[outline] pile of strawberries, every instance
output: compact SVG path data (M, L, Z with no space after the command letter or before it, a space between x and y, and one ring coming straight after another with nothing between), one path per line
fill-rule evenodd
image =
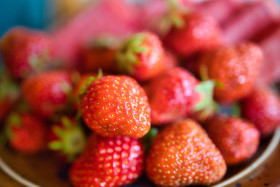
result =
M2 138L7 140L9 146L19 153L28 155L43 152L56 155L62 163L73 163L69 172L70 181L75 187L98 186L120 186L132 183L145 173L154 184L162 186L209 185L219 182L225 175L227 167L245 162L255 154L262 138L271 135L280 123L280 98L271 86L262 82L260 71L265 57L260 46L250 41L227 44L216 19L198 11L184 10L170 1L169 9L158 22L156 31L143 31L120 37L103 36L87 42L79 49L75 66L62 62L60 56L62 50L57 43L56 38L49 34L20 27L10 29L1 39L0 49L4 67L1 72L0 93L0 119L2 126ZM234 111L229 114L223 114L223 106L229 107ZM72 45L78 44L72 41Z

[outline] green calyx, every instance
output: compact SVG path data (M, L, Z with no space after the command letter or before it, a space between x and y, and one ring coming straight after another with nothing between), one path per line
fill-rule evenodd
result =
M0 72L1 76L0 77L0 101L4 100L2 99L7 99L7 97L13 100L16 100L18 98L19 94L19 88L17 84L8 79L6 74L1 71Z
M201 80L204 81L210 80L208 73L208 69L206 65L201 65L199 69L199 72ZM215 86L215 87L223 89L224 87L224 86L223 82L222 82L218 80L211 80L214 82Z
M146 135L141 139L143 143L145 152L146 153L148 152L151 146L153 140L158 133L158 129L157 128L153 128L153 126Z
M177 0L166 0L166 5L168 9L168 11L166 15L160 20L159 24L159 28L161 35L165 35L170 31L172 27L179 29L183 28L185 25L184 19L183 19L182 15L190 13L189 12L189 10L185 8L183 10L181 3Z
M215 84L213 81L207 80L209 81L205 81L201 82L197 87L196 85L196 91L202 95L202 98L200 102L196 104L194 108L194 112L200 112L203 117L205 117L209 116L217 111L219 107L218 107L217 103L213 100L213 91Z
M145 39L146 33L142 32L144 33L139 33L132 36L126 41L117 54L116 59L119 70L125 73L133 74L134 72L134 66L138 65L140 63L137 55L138 55L147 50L147 48L143 46L143 44Z
M86 140L85 135L80 125L77 125L67 117L63 117L62 120L63 127L55 126L52 129L55 134L59 139L51 142L47 146L52 150L57 151L63 155L67 156L67 161L72 162L75 158L76 156L84 150L86 144Z
M80 92L79 93L79 97L81 97L86 91L86 90L91 83L100 78L103 76L103 73L101 69L98 70L98 75L96 76L90 76L81 86Z

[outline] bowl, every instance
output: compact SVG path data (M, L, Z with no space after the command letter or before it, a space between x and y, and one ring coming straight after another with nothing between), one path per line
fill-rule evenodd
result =
M31 156L21 155L6 147L0 147L0 167L5 173L22 186L35 187L53 187L57 186L62 187L70 187L71 185L67 177L67 170L70 168L66 166L62 167L58 160L49 154L43 154ZM280 179L278 176L278 181L275 181L275 177L272 177L274 181L269 181L267 176L262 179L259 175L261 171L265 171L269 167L268 162L273 159L277 161L277 164L270 163L270 167L278 167L278 174L280 170L280 161L279 157L280 149L280 128L277 129L273 135L262 140L259 148L256 154L251 159L240 165L228 168L226 175L222 181L214 185L216 187L233 186L237 187L246 184L245 186L255 186L261 182L261 179L263 181L264 185L273 182L279 185ZM155 186L143 176L137 181L128 187L144 187Z

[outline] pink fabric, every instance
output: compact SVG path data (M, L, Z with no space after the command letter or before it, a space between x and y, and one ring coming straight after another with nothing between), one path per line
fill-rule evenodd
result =
M224 37L226 42L235 44L242 41L252 38L256 33L265 28L274 22L275 22L279 21L280 17L280 12L279 7L274 0L265 0L246 7L238 14L227 21L227 23L224 27Z
M279 26L278 30L271 35L263 41L260 44L263 50L264 54L264 62L261 71L259 79L260 82L273 83L274 83L280 79L280 28Z

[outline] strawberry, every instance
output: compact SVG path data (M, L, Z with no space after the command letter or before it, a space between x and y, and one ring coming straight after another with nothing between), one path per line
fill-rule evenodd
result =
M257 150L260 140L260 134L254 125L241 119L236 117L219 115L215 116L206 123L206 129L209 136L221 152L225 160L227 165L234 165L239 164L243 162L252 157Z
M202 51L207 50L214 48L218 46L222 43L222 37L220 29L217 23L212 17L194 12L183 13L181 12L175 14L175 18L173 20L177 20L170 30L164 38L165 43L174 51L179 55L184 57L188 57Z
M119 135L139 138L148 133L151 124L150 119L150 108L147 97L144 91L133 78L125 76L103 76L90 84L81 98L81 106L83 119L89 128L93 130L98 134L102 136L108 136L110 137Z
M81 61L79 65L79 69L80 68L82 72L87 72L98 71L96 70L101 69L104 71L114 72L116 71L115 58L119 44L119 40L118 42L116 38L110 37L104 37L106 36L97 38L92 42L88 45L83 48L81 54Z
M7 76L4 72L0 71L0 111L0 121L1 123L12 108L14 104L15 104L19 97L18 89L18 85L7 78Z
M126 41L124 43L117 54L117 65L121 73L122 72L130 75L138 80L143 81L148 80L156 76L161 73L163 69L163 65L164 51L160 40L155 34L148 32L141 32L143 33L138 33L132 36Z
M181 68L173 68L160 76L154 79L147 85L146 89L151 107L151 115L153 124L162 124L172 122L179 119L184 117L194 111L202 110L205 108L211 109L211 94L213 86L211 88L211 82L201 83L191 74L188 71ZM206 91L202 90L205 86Z
M163 129L155 138L147 157L146 162L146 172L148 177L156 184L162 186L173 186L198 185L209 185L220 181L223 177L226 171L226 164L221 154L207 135L205 131L195 122L189 119L186 119L172 124Z
M140 140L132 138L126 137L120 137L106 138L98 136L95 134L93 134L88 141L87 147L84 153L74 163L70 171L70 179L74 187L78 187L91 186L99 187L120 186L124 185L129 184L139 177L141 175L143 168L143 153L144 151L142 146Z
M39 72L46 69L52 62L54 58L55 53L54 45L48 35L44 33L37 31L30 30L25 28L16 27L8 31L3 37L0 44L0 49L4 64L7 68L12 76L17 79L21 79L26 77L30 74L35 72Z
M279 97L274 90L273 90L267 86L263 85L260 85L256 87L252 93L242 100L241 104L241 108L242 116L247 119L251 121L257 128L260 132L262 136L266 136L273 133L274 131L280 123L280 101Z
M73 119L66 117L62 117L60 121L61 122L56 123L52 125L48 134L48 148L56 153L60 158L65 159L70 162L74 160L75 156L82 152L85 146L86 142L85 135L79 124Z
M66 72L62 71L51 71L49 72L45 72L41 74L35 75L28 78L22 83L21 88L23 97L32 110L40 116L46 118L52 117L55 114L67 108L65 105L67 104L69 94L72 88L72 84L70 75Z
M199 65L199 70L201 74L201 79L210 79L214 80L219 84L215 88L214 92L214 96L218 101L228 103L236 101L248 95L252 90L259 72L262 60L263 60L263 54L260 48L255 44L247 42L248 43L242 43L236 46L224 46L214 50L208 52L204 54L200 60Z
M31 114L27 113L12 113L8 118L7 123L5 127L5 130L10 146L17 151L24 154L34 154L44 150L46 146L46 133L47 133L45 125L43 122L38 119Z

